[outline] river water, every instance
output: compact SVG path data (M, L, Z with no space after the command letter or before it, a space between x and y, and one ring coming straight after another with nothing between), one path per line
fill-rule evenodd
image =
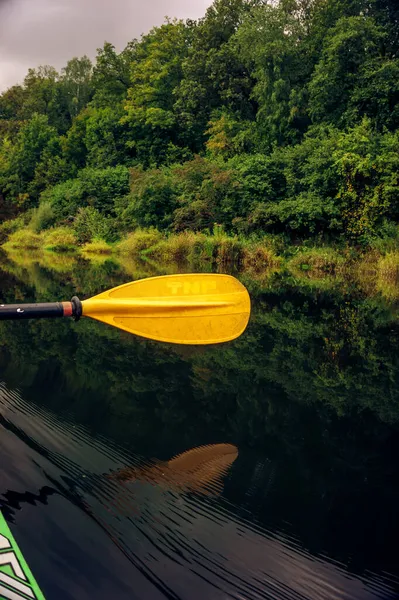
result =
M235 342L213 347L182 347L142 340L92 320L0 322L0 506L46 598L59 600L118 599L264 599L289 600L398 598L399 592L399 303L392 291L385 294L367 281L315 279L282 273L263 275L247 273L238 276L250 291L253 310L248 330ZM146 263L118 265L110 259L95 263L64 257L8 257L1 255L0 300L4 302L69 300L74 293L83 298L130 280L174 270Z

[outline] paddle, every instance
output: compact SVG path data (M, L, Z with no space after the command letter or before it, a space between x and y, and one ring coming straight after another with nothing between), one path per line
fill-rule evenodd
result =
M62 302L31 304L0 305L0 320L10 319L52 318L69 316L78 320L81 316L88 317L101 321L139 336L159 341L183 344L213 344L233 340L242 334L246 327L250 316L250 300L247 290L236 278L227 275L211 274L187 274L156 277L131 282L104 292L87 300L81 301L75 296L70 302Z

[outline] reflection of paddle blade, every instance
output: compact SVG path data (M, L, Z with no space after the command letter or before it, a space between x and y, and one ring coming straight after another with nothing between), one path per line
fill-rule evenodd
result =
M117 481L126 482L137 480L146 481L180 491L194 491L206 494L219 494L222 489L222 480L237 457L239 452L233 444L213 444L192 449L174 457L170 461L143 468L125 468L109 476Z

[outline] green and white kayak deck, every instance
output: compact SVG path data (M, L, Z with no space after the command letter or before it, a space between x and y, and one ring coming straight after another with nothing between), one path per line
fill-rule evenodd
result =
M0 600L45 600L44 596L34 578L2 514L0 512Z

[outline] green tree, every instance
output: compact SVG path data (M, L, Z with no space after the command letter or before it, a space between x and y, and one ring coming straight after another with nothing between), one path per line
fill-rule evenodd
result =
M34 114L32 118L21 128L16 138L15 143L11 145L8 141L4 141L1 153L3 157L3 166L0 171L0 189L4 195L26 208L36 204L38 199L37 189L31 189L30 185L34 178L36 169L40 163L46 151L51 154L51 149L58 137L55 128L49 125L48 117L40 114Z
M238 118L250 119L254 117L256 106L251 97L253 83L248 70L230 42L245 15L256 1L238 0L216 0L207 10L205 17L196 24L190 24L191 33L187 56L182 65L182 78L175 92L176 99L174 108L181 130L179 134L181 141L196 152L201 151L206 140L206 131L213 111L224 108Z
M48 119L50 125L55 126L60 133L64 132L70 124L66 100L60 80L59 73L50 65L41 66L36 69L29 69L28 73L24 80L25 100L22 113L25 119L29 119L36 113L45 115Z
M293 143L299 140L309 124L307 112L306 82L309 78L313 67L311 59L308 55L306 46L302 41L306 36L306 28L304 23L296 18L292 11L287 12L281 5L266 4L252 10L238 30L234 40L237 53L251 73L255 81L252 94L258 102L257 120L263 149L268 150L275 145Z
M131 170L131 187L129 195L122 196L116 202L116 211L119 219L125 228L130 229L137 227L156 227L160 229L164 229L170 226L172 221L173 212L177 205L176 202L177 191L168 168L161 169L150 169L145 171L140 167Z
M187 49L187 28L182 21L172 21L154 29L147 35L143 37L140 43L136 46L131 67L131 83L128 93L128 98L125 105L126 115L122 121L128 125L130 132L130 137L126 145L134 149L137 159L145 165L162 163L167 159L168 151L176 142L176 131L178 127L176 116L173 110L174 98L173 93L181 78L181 65Z
M132 40L121 53L117 53L114 46L110 42L105 42L103 47L97 50L96 62L93 69L93 74L92 83L94 91L94 96L93 101L96 106L104 107L109 106L111 107L125 98L130 84L131 64L134 58L134 52L137 42Z
M99 168L121 164L129 163L129 150L126 145L128 133L128 129L127 125L121 122L124 112L122 105L114 105L112 108L109 106L101 108L91 108L85 125L84 146L87 151L86 161L88 166Z
M62 69L62 85L66 99L71 120L79 114L82 109L86 106L91 97L92 93L91 77L92 75L92 64L90 60L86 55L81 58L75 57L68 62L65 68Z
M384 33L371 18L359 17L341 18L336 25L330 32L325 41L320 60L316 66L309 87L309 112L315 122L328 122L338 125L344 125L353 122L348 113L348 105L357 86L361 87L360 77L367 61L374 61L379 55L379 46L383 43Z

